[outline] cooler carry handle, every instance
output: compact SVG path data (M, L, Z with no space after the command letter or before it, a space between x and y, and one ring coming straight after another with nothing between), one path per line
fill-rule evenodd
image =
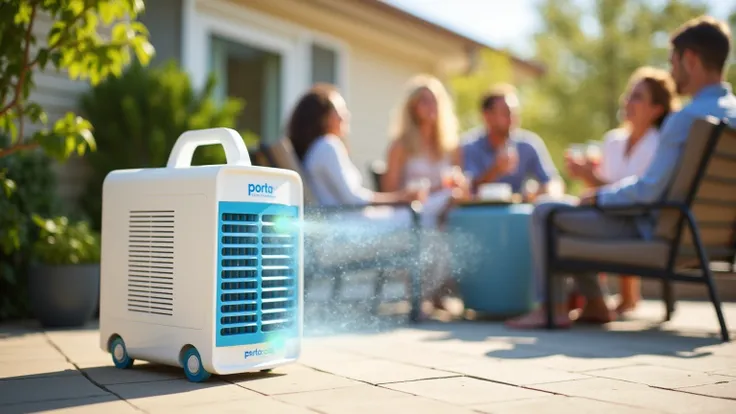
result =
M223 146L228 166L229 165L251 166L251 162L247 148L241 137L235 130L228 128L211 128L207 129L192 130L182 133L174 144L167 163L167 168L185 168L190 166L195 149L200 146L207 145L219 144Z

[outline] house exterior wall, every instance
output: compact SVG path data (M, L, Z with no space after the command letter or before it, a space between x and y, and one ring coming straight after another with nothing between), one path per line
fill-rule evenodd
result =
M145 3L145 12L140 16L139 20L149 29L150 41L157 52L151 62L152 65L160 64L172 59L179 61L181 59L182 37L182 0L154 0Z
M267 45L271 43L286 55L285 64L288 68L285 81L286 86L282 98L281 125L285 124L296 100L312 84L309 77L310 63L307 51L314 40L338 50L340 57L338 84L347 102L351 115L349 145L352 160L364 174L364 184L373 187L368 171L368 164L377 159L384 159L389 141L388 131L394 108L403 94L404 85L413 74L430 73L442 77L442 55L432 50L429 40L434 41L433 37L426 37L428 41L417 44L413 38L421 38L425 33L411 33L409 39L383 31L379 26L367 29L356 21L328 8L314 7L323 3L329 6L345 4L330 0L311 3L290 0L268 1L255 0L241 1L208 1L194 1L195 19L202 18L218 24L211 30L221 30L220 35L243 36L240 41L248 41L249 32L253 33L251 40ZM190 63L183 66L193 68L194 78L202 78L205 71L203 54L189 55ZM201 28L197 27L189 32L193 34L191 49L185 49L185 53L206 50ZM461 49L460 45L441 38L438 42L438 48L448 56ZM229 26L232 21L248 27L240 33L234 33ZM367 19L374 16L362 15Z
M351 112L351 131L349 142L351 157L358 168L364 172L364 185L373 186L367 169L370 162L379 159L385 160L390 138L388 134L394 111L404 93L404 83L415 73L433 73L432 66L422 62L406 60L398 60L374 50L358 46L351 49L351 60L348 72L349 76L348 85L350 93L347 103Z
M78 113L78 104L79 96L88 89L88 82L70 80L66 71L57 72L50 62L44 70L34 69L34 80L36 87L29 96L29 100L37 103L44 108L48 117L48 127L52 128L54 123L68 112ZM57 162L52 163L52 168L56 173L58 185L56 190L64 203L73 204L84 189L82 185L86 172L86 168L82 158L75 155L62 164ZM52 25L51 18L44 14L39 14L35 21L33 31L39 45L44 43ZM29 136L40 129L41 125L32 125L27 123L24 129L24 135Z

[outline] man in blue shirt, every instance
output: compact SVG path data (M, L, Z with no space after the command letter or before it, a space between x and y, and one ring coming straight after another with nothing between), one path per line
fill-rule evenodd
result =
M472 188L474 192L480 184L496 182L510 184L514 193L522 193L522 186L527 178L534 178L545 188L554 180L558 180L559 174L542 139L533 132L517 128L518 120L518 100L514 88L509 85L497 85L482 99L481 106L485 127L479 129L478 136L464 145L461 150L464 170L472 179Z
M605 206L621 206L652 203L662 199L678 166L692 123L697 119L712 116L720 119L727 118L732 125L736 124L736 99L729 84L723 81L731 46L730 31L727 24L705 16L686 22L671 38L671 72L680 94L693 97L691 102L679 112L671 114L663 125L658 150L646 173L638 178L632 176L582 196L581 204ZM608 239L621 238L639 238L647 240L652 238L655 221L654 217L639 217L622 215L612 216L588 209L567 211L556 216L555 224L558 232L584 237ZM564 301L565 296L564 287L565 278L555 277L552 282L555 304L545 304L539 309L527 315L508 321L509 326L519 328L544 327L547 308L553 309L555 323L559 326L569 326L571 322ZM579 290L587 300L580 319L602 323L612 320L615 316L607 308L601 287L595 274L576 274L574 278ZM550 203L537 205L532 217L531 231L533 262L538 284L546 283L545 257L546 245L545 222L547 214L557 205Z

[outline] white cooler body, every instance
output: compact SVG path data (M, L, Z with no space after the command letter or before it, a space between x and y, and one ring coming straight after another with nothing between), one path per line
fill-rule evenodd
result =
M176 164L175 150L167 168L115 171L109 174L103 186L100 328L100 346L108 352L111 339L121 336L130 358L181 366L181 354L192 345L199 352L203 367L212 374L227 374L262 370L296 361L300 354L303 320L303 234L301 229L303 192L301 178L293 171L249 166L246 162L235 163L225 147L229 165L190 167L184 163Z

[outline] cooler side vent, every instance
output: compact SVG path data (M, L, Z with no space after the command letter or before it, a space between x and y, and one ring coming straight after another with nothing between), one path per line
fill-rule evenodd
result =
M127 305L129 311L134 312L173 316L174 275L174 248L175 214L174 210L132 210L129 214L128 249L128 268Z

